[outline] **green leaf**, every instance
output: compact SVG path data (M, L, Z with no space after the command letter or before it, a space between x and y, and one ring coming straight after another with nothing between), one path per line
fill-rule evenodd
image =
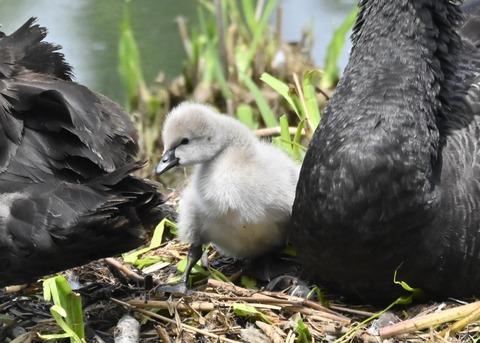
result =
M128 5L130 1L126 0L124 3L123 19L120 25L120 35L118 55L119 57L119 70L128 100L127 105L127 111L133 107L134 107L140 93L147 92L147 88L143 76L139 51L133 33L131 29Z
M258 127L258 123L255 118L253 113L253 109L249 106L245 104L242 104L237 107L236 114L236 116L240 122L241 122L245 125L252 130L256 129Z
M206 269L201 266L201 260L199 260L192 269L191 274L193 275L197 274L203 277L208 277L209 273ZM186 256L182 259L181 259L177 265L177 270L182 273L184 273L185 269L186 269L188 257Z
M339 76L339 72L338 61L344 46L346 39L347 34L354 24L356 20L358 9L356 6L353 11L349 15L339 28L335 31L331 41L326 51L327 51L324 68L324 74L321 83L321 88L332 88L336 85Z
M419 298L423 297L424 293L422 289L418 288L414 288L407 284L406 282L397 280L397 274L398 268L396 269L394 273L394 280L393 278L394 283L399 285L405 290L409 292L411 292L411 294L402 296L397 299L396 303L399 304L408 304L412 302L415 298Z
M162 261L162 258L161 258L157 256L146 256L146 257L141 259L137 259L135 262L135 264L139 269L143 269L144 268Z
M240 80L242 81L252 94L259 109L261 115L264 122L267 127L275 127L279 125L278 121L275 116L275 115L269 106L261 91L253 81L251 78L244 74L239 74Z
M284 254L295 257L296 256L297 256L296 250L294 248L291 243L289 243L280 251Z
M308 71L303 74L302 85L305 101L306 110L308 114L308 118L310 119L312 128L314 131L317 127L321 119L321 116L315 88L316 83L315 78L320 75L320 71L316 69Z
M312 292L314 292L317 298L321 305L327 308L329 307L329 303L327 299L323 296L323 292L322 291L318 286L314 285L312 289Z
M125 263L128 263L137 267L142 263L139 260L139 256L149 251L157 248L161 245L164 235L166 226L176 227L175 223L165 218L156 226L152 239L148 247L139 249L134 251L130 253L123 254L122 256Z
M302 161L305 154L306 148L301 145L301 141L303 130L305 126L305 120L301 120L298 124L296 133L295 134L293 141L293 155L294 159L298 161Z
M292 93L291 88L286 84L280 80L269 74L265 72L261 75L260 79L273 89L278 93L281 94L300 118L301 113L301 109L297 107L298 102L294 101L292 95L297 93Z
M248 61L253 62L255 56L257 52L259 43L261 42L262 37L264 37L268 23L268 21L274 9L276 4L276 0L268 0L263 11L261 18L257 21L253 20L250 27L253 33L253 38L249 44L249 48L246 56ZM247 73L247 68L239 69L239 74Z
M239 3L242 5L242 8L245 18L247 24L250 28L255 26L256 24L255 11L252 0L244 0Z
M241 285L248 289L255 289L257 285L257 281L255 278L244 275L242 275L241 280Z
M44 298L47 302L53 300L54 304L49 310L59 326L63 329L65 333L63 337L69 337L71 342L77 343L84 342L84 325L81 296L72 291L68 282L62 275L50 278L43 281Z
M293 143L290 134L289 129L289 125L287 116L285 114L280 117L280 137L273 138L273 142L283 150L287 153L293 157L294 157L294 154L292 144Z
M264 314L253 307L242 303L234 303L233 305L233 309L236 315L243 317L252 317L261 319L261 320L266 323L271 324L273 323Z
M156 227L150 243L149 246L151 249L156 248L160 246L163 240L164 235L165 231L165 227L168 226L174 227L177 225L171 221L166 218L164 218Z
M216 269L211 267L208 267L208 269L212 277L217 280L224 282L230 283L231 281L228 277Z
M311 342L312 338L311 334L308 329L305 325L301 319L300 318L297 322L297 325L296 330L298 334L298 338L297 342L302 343L307 343Z
M53 305L50 309L50 311L56 322L64 331L64 334L44 335L39 335L41 339L49 339L70 338L70 341L74 343L85 343L85 340L79 337L76 333L67 323L64 319L68 317L66 311L61 307L57 305Z

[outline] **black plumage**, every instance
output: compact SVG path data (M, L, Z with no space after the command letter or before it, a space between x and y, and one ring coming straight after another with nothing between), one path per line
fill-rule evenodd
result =
M478 48L480 30L478 0L472 2L464 9L448 0L361 0L359 13L352 37L353 45L348 65L334 95L325 110L324 117L311 142L300 175L292 216L293 240L300 257L314 280L334 291L354 298L377 302L394 300L403 290L392 282L397 269L397 278L434 296L468 297L480 294L480 121L480 54Z
M58 51L60 47L43 41L47 30L35 24L33 17L11 35L0 35L0 286L31 281L44 275L86 263L91 260L113 255L132 249L144 242L147 232L164 217L163 199L154 184L131 174L143 166L135 161L138 149L136 129L128 116L120 107L108 99L72 81L72 70Z

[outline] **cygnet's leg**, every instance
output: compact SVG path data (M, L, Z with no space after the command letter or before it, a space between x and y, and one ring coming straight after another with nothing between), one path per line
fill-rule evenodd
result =
M171 284L160 285L154 288L154 292L178 294L186 294L188 290L188 284L190 273L194 266L200 259L202 255L202 243L192 243L190 246L187 257L187 264L184 272L179 282Z
M200 259L203 253L202 250L202 244L194 243L190 245L190 246L187 257L187 264L184 272L181 278L180 282L182 282L188 289L188 284L190 273L193 268L195 265Z

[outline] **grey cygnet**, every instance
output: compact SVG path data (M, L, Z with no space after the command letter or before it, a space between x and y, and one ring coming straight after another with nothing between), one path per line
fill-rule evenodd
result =
M191 269L201 257L203 244L211 243L225 255L240 258L254 258L281 247L285 244L300 166L284 152L271 144L259 140L248 128L238 121L225 115L215 113L211 107L202 104L185 102L173 109L165 121L162 135L165 149L165 153L155 170L155 174L161 174L174 167L196 165L188 185L181 195L179 206L178 233L180 241L190 244L187 266L180 283L185 286Z

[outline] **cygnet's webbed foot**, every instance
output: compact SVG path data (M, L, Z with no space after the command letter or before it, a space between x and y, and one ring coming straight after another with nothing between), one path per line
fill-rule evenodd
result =
M187 264L184 272L180 280L176 283L171 283L167 284L159 285L154 288L155 293L186 294L187 294L189 290L188 284L191 271L195 265L200 259L202 255L202 244L193 243L190 247L187 257Z
M186 283L181 281L178 281L180 282L160 285L156 286L153 290L155 294L160 293L166 293L174 295L186 295L190 291Z

